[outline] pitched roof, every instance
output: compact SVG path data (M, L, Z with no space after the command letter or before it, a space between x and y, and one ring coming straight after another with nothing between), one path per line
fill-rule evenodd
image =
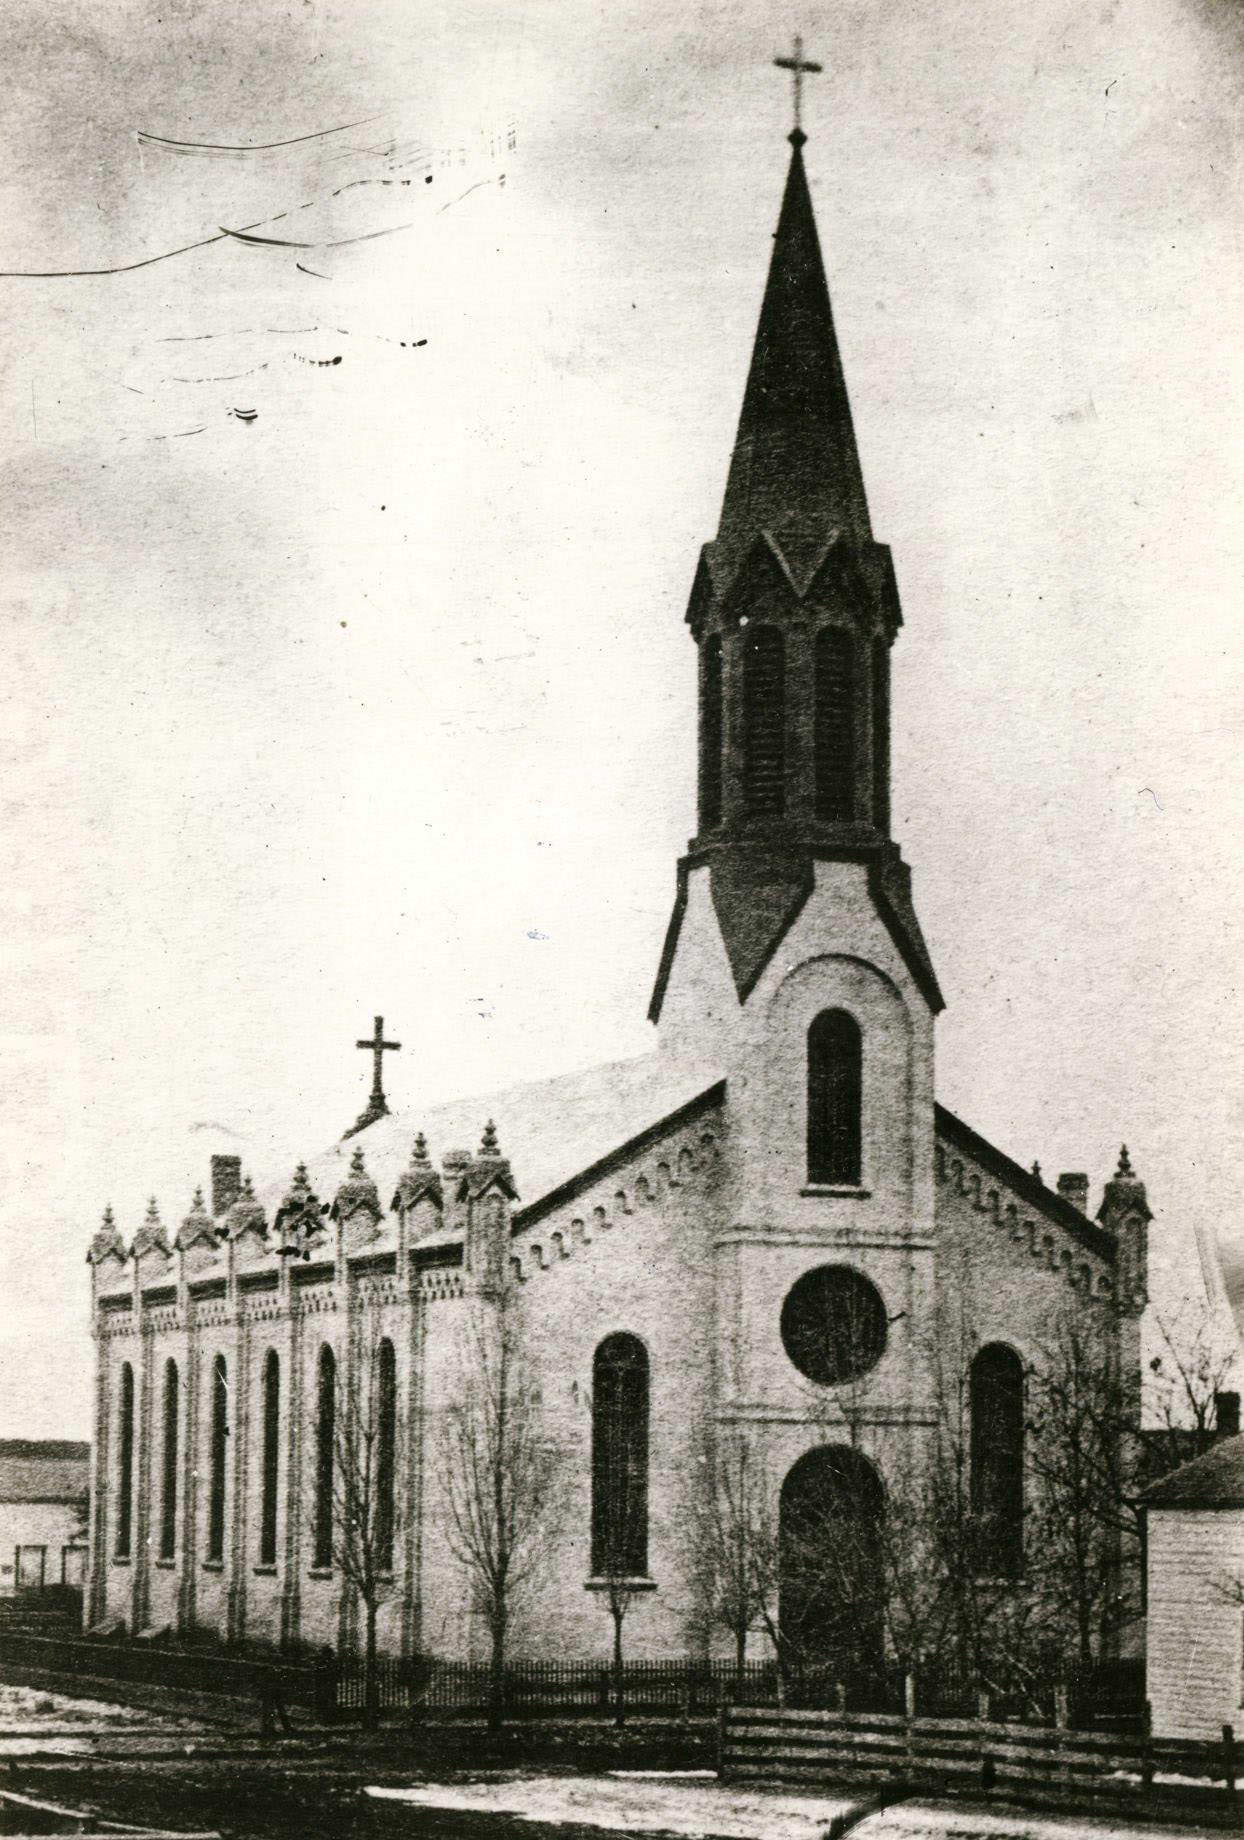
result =
M857 542L871 544L872 533L847 392L802 153L802 135L794 135L793 148L724 499L713 561L732 572L753 538L766 531L787 534L783 550L818 552L836 527Z
M9 1439L0 1441L0 1502L72 1502L81 1498L88 1488L90 1444L78 1441Z
M330 1200L346 1176L354 1149L362 1148L368 1172L386 1203L408 1165L416 1132L424 1132L435 1165L451 1150L476 1151L485 1123L494 1121L502 1154L509 1158L524 1213L713 1088L722 1078L719 1068L677 1060L658 1052L494 1091L388 1114L308 1161L309 1180L321 1201ZM261 1189L270 1217L289 1184L284 1174Z
M1145 1490L1141 1498L1146 1507L1244 1508L1244 1434L1225 1439L1203 1455L1185 1464Z

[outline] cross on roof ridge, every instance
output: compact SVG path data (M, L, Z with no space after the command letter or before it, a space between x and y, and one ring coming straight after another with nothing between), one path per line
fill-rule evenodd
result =
M343 1134L343 1141L387 1114L389 1110L383 1089L382 1072L382 1056L387 1051L400 1051L401 1043L384 1039L383 1015L375 1015L373 1037L357 1040L356 1049L370 1051L373 1057L373 1081L368 1104L350 1129Z

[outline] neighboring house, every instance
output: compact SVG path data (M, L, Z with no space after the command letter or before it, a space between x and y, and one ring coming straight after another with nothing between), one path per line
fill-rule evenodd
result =
M87 1550L87 1510L90 1444L76 1441L11 1439L0 1441L0 1596L57 1585L82 1586Z
M1218 1739L1224 1724L1240 1725L1244 1692L1244 1436L1236 1435L1153 1485L1143 1497L1147 1513L1147 1636L1146 1691L1152 1709L1153 1731L1158 1736Z

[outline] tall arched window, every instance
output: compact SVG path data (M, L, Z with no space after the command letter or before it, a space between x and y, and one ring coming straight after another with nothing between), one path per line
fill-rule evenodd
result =
M705 642L702 658L700 789L700 820L702 829L711 829L720 823L722 811L723 681L722 643L720 635L713 634Z
M277 1552L277 1499L279 1466L280 1374L279 1355L271 1348L265 1358L263 1372L261 1474L259 1562L264 1565L275 1565Z
M211 1404L207 1560L213 1563L222 1562L224 1554L227 1426L227 1369L225 1356L218 1353L213 1364Z
M817 634L815 650L815 713L814 728L815 808L817 819L829 822L848 822L855 817L855 691L854 640L848 630L829 626Z
M175 1361L168 1359L164 1371L161 1512L159 1556L162 1560L173 1560L176 1550L176 1526L179 1408L180 1404L178 1370Z
M743 630L743 800L747 814L782 814L785 804L785 638L778 628L763 625Z
M1024 1374L1021 1360L1012 1348L996 1343L983 1347L974 1358L970 1374L970 1497L979 1532L978 1560L983 1570L1002 1576L1014 1576L1021 1568L1023 1553L1024 1469Z
M873 815L876 828L888 834L890 826L890 648L884 639L878 638L872 644L872 744L873 766Z
M331 1567L333 1551L333 1489L335 1460L336 1382L336 1363L332 1350L324 1345L319 1358L317 1386L316 1471L314 1526L314 1565L319 1568Z
M117 1477L117 1515L115 1553L117 1558L129 1558L131 1553L133 1502L134 1401L134 1378L132 1366L126 1363L121 1367L117 1433L118 1446Z
M386 1338L380 1342L377 1354L377 1426L375 1542L377 1568L385 1572L392 1571L395 1521L396 1422L396 1368L393 1344Z
M599 1343L593 1366L592 1463L592 1571L598 1577L644 1577L648 1568L648 1482L649 1362L644 1344L631 1334L616 1333Z
M854 1185L861 1181L862 1145L862 1039L858 1023L845 1011L828 1009L817 1016L809 1028L807 1042L807 1160L808 1180L815 1183Z

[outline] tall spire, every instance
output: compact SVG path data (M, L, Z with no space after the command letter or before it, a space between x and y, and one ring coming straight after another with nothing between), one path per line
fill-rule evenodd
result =
M750 542L764 531L798 549L827 542L834 531L858 543L871 543L872 535L864 485L802 152L804 135L797 129L790 137L793 148L712 561L719 581L739 563Z
M716 538L704 546L685 616L699 651L699 823L679 868L679 889L648 1014L659 1021L676 960L693 874L706 867L712 904L739 1002L745 1003L817 885L817 864L866 865L870 899L932 1010L943 1004L912 902L909 872L890 834L890 650L903 620L890 552L874 539L804 162L798 86L812 65L796 39L794 57L776 61L795 78L796 124L789 137L792 151Z

